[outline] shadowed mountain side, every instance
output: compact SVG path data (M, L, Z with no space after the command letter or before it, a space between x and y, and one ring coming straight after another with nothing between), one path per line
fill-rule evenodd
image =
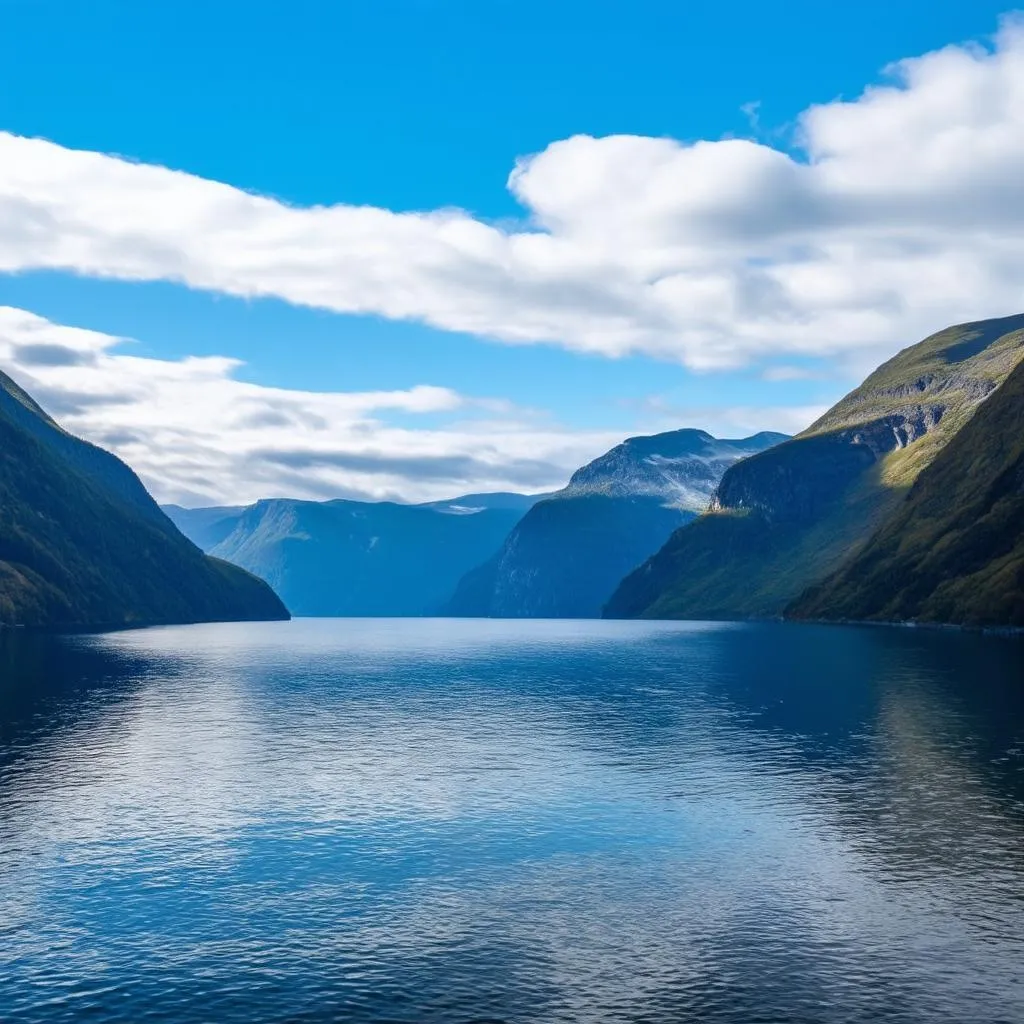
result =
M244 509L167 509L182 530L212 553L245 568L271 583L297 616L415 616L437 614L465 572L493 555L534 499L523 495L477 495L421 505L341 500L322 502L281 499L264 500Z
M609 617L720 618L776 617L808 587L838 568L896 510L915 479L1015 367L1024 352L1024 315L951 327L897 354L800 436L733 466L723 477L708 513L674 534L663 549L623 580L604 611Z
M473 617L595 617L623 575L660 547L672 532L705 508L723 472L736 461L785 439L785 435L765 433L741 440L719 440L702 431L689 429L630 439L576 472L565 489L536 504L523 518L494 557L465 576L445 610L451 615Z
M693 518L696 513L666 506L654 497L622 498L600 494L546 500L534 508L529 522L514 529L499 553L464 576L445 610L448 615L471 617L497 617L578 618L597 617L603 600L629 567L637 565L681 524Z
M182 536L154 502L133 472L114 456L65 432L12 380L0 372L0 623L57 628L104 628L202 621L287 618L287 611L266 584L238 568L206 556Z
M937 622L976 625L1024 627L1024 362L1016 369L918 478L907 497L857 555L840 570L801 596L786 613L795 618Z

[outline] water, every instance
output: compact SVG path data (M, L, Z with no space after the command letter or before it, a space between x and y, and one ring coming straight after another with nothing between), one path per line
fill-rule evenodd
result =
M283 624L185 627L62 639L0 633L0 1020L7 1022L514 1022L1023 1021L1024 1006L1024 641L1005 638L888 629L635 623L306 620Z

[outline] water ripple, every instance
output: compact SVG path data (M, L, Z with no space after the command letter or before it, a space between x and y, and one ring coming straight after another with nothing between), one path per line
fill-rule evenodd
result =
M1024 644L1011 638L804 626L571 622L299 621L284 624L187 627L64 639L0 634L0 1020L14 1022L479 1022L1024 1021Z

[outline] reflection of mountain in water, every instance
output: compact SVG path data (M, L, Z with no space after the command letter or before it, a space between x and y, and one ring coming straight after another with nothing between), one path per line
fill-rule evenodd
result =
M934 873L936 885L955 894L957 872L1005 871L1008 860L1024 874L1024 845L1020 844L1024 787L1024 691L1012 681L1024 678L1024 644L1016 639L937 631L894 631L890 629L811 630L806 634L765 626L764 642L758 645L759 672L756 680L740 671L745 655L734 647L723 661L722 688L733 705L748 709L752 727L784 740L793 758L816 778L807 796L835 814L835 825L849 834L852 847L889 874L920 880L922 872Z

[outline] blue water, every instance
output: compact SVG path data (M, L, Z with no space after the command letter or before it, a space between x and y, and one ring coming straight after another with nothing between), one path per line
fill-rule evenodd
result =
M0 633L0 1021L7 1022L513 1022L1024 1021L1024 641L911 630L647 623L300 620L289 624L182 627L69 639Z

